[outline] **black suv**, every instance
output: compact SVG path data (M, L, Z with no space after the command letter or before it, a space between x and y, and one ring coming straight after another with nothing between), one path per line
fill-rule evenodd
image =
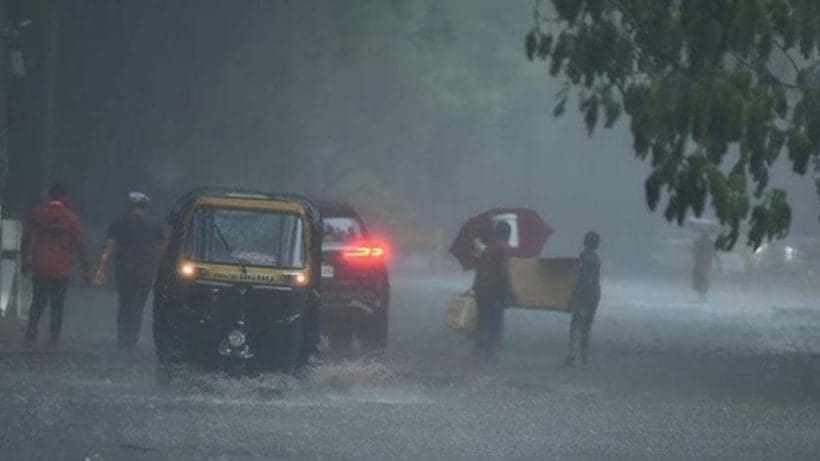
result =
M349 351L354 337L358 338L365 350L369 352L382 351L387 345L390 292L387 264L388 249L385 242L380 241L370 234L360 216L350 205L336 202L318 202L323 228L322 257L321 320L323 335L329 339L331 349L337 352Z

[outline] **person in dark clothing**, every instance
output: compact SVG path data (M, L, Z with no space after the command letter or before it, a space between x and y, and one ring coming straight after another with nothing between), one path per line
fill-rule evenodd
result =
M570 301L572 315L570 327L569 354L564 364L571 367L575 366L579 353L581 363L586 364L588 360L592 326L601 296L600 277L600 260L597 253L600 243L600 236L595 232L590 232L585 235L584 242L584 249L580 256L580 270L578 280Z
M493 234L482 251L477 262L475 279L473 287L475 294L477 313L477 329L474 340L474 356L484 359L492 359L501 341L503 333L503 319L505 306L511 295L511 286L509 272L510 249L508 243L511 233L511 226L505 222L500 222L496 226Z
M159 256L164 239L163 227L147 216L149 197L139 192L131 192L128 198L128 212L111 223L108 230L105 245L99 261L94 283L100 287L106 283L106 272L109 261L113 256L115 262L116 284L119 296L119 309L117 318L118 346L121 351L132 351L137 344L142 324L143 311L152 287Z
M32 209L26 219L22 239L22 257L21 272L25 275L31 275L33 282L33 295L25 339L27 347L33 347L36 343L38 324L48 302L51 306L49 346L54 348L58 345L62 324L65 299L72 263L72 256L76 253L80 262L82 274L85 281L89 281L88 263L84 251L80 218L66 206L68 193L64 185L56 183L49 187L49 201Z

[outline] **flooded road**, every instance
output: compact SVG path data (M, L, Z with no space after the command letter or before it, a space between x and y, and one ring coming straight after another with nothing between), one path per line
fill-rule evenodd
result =
M167 390L156 386L148 320L138 356L128 361L114 352L114 295L78 289L70 294L63 346L58 352L23 353L18 328L5 324L0 342L0 459L142 460L401 459L816 459L820 444L820 312L814 293L775 287L719 286L706 304L697 304L685 281L676 282L627 278L608 279L593 336L593 364L588 369L568 370L558 367L565 353L568 315L509 310L504 350L495 366L481 366L469 360L470 345L443 324L446 298L468 285L462 276L437 277L406 276L394 279L390 350L383 359L328 363L299 378L274 374L256 378L232 379L186 371Z

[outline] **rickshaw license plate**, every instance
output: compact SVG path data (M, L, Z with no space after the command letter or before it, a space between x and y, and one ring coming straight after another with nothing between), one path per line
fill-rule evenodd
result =
M322 279L323 278L333 278L334 276L334 267L329 265L322 265L321 272Z

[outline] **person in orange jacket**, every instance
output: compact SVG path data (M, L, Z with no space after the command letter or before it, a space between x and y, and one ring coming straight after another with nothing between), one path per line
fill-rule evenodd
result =
M21 273L32 276L33 286L33 295L25 338L25 345L32 348L36 343L38 331L38 324L47 304L51 306L49 347L57 347L61 333L66 292L71 273L73 255L77 254L80 264L82 276L86 283L90 282L89 266L85 253L80 218L67 205L68 189L60 183L53 183L49 189L49 201L33 208L29 213L25 222L22 238L22 256Z

